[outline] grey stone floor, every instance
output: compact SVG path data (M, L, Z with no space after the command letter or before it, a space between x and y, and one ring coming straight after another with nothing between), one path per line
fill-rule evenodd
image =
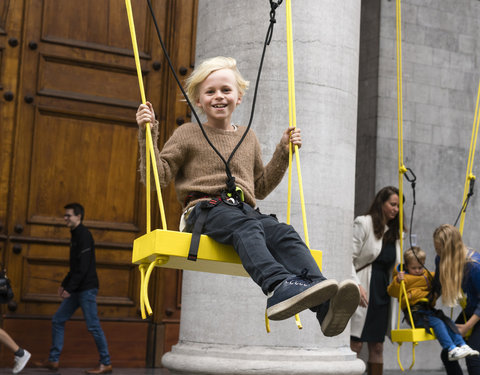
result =
M19 375L85 375L85 368L60 368L57 372L53 372L47 369L31 368L26 367ZM114 368L112 375L169 375L168 370L160 368ZM12 374L11 369L7 368L0 368L0 374Z

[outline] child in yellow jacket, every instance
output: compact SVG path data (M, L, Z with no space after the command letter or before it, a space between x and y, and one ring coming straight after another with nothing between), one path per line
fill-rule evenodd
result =
M445 315L442 310L433 308L435 301L430 302L427 298L432 288L433 274L430 274L424 267L426 256L425 252L419 247L413 247L404 252L404 257L405 271L399 271L399 266L394 270L393 279L387 290L390 296L399 298L400 294L401 282L405 282L406 296L410 305L413 320L416 327L432 328L440 344L443 348L448 350L448 360L453 361L458 360L467 356L478 356L479 352L469 347L460 334L454 322ZM406 316L407 322L411 325L406 308L405 294L402 293L402 298L400 305Z

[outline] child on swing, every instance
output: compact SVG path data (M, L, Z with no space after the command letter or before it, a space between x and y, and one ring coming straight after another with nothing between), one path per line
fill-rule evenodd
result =
M182 218L186 224L186 231L195 228L221 243L232 245L238 254L246 271L267 296L267 317L272 320L284 320L306 309L310 309L316 313L324 336L335 336L342 332L359 303L359 287L351 280L340 282L324 278L308 248L292 226L278 222L275 216L262 214L256 207L256 199L263 199L280 183L288 166L289 143L302 147L301 129L290 127L285 130L269 163L264 165L261 156L260 145L253 131L249 131L229 164L237 186L243 191L243 199L227 196L225 192L226 182L225 165L207 142L198 124L187 123L177 128L160 152L154 144L161 187L166 186L173 178L179 202L183 205L184 214ZM186 92L192 104L196 105L206 116L203 126L211 142L226 160L245 132L246 127L231 123L233 111L241 102L249 83L242 77L233 58L215 57L204 61L195 69L187 80ZM145 168L144 141L146 124L151 123L153 141L157 140L158 126L152 105L148 102L139 106L136 117L139 128L139 140L141 153L140 170L144 173ZM200 224L199 217L207 215Z
M448 350L448 361L455 361L468 356L478 356L479 352L473 349L468 346L459 332L454 322L443 313L443 311L433 308L435 301L430 302L427 297L430 293L432 289L433 275L428 272L424 266L426 258L426 254L421 248L414 246L406 251L404 254L405 271L400 271L399 265L394 271L393 279L387 290L390 296L399 298L400 294L401 281L404 281L408 300L410 307L413 321L416 328L421 327L427 329L432 328L436 337L443 349ZM408 324L411 325L404 294L402 293L401 308L404 312Z

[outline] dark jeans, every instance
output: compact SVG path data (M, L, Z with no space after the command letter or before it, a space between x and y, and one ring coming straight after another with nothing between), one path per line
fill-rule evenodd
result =
M65 324L79 307L81 306L87 326L88 331L92 334L100 356L100 363L106 365L110 365L110 358L107 344L98 316L96 298L98 289L94 288L80 292L74 293L68 298L63 299L62 303L52 319L52 346L50 350L49 361L58 362L62 349L63 349Z
M460 366L458 361L448 361L448 351L444 349L441 353L441 358L445 368L447 375L463 375L463 372ZM471 348L475 350L480 351L480 323L477 323L474 327L471 335L466 342ZM473 357L466 357L466 362L469 375L480 375L480 359L477 355ZM463 314L460 314L456 321L458 323L464 323ZM469 318L467 315L467 320Z
M242 203L238 206L231 206L222 202L210 209L202 232L220 243L232 245L238 254L245 269L254 281L261 287L265 295L278 283L293 275L299 275L306 269L310 278L315 279L325 279L306 245L293 227L284 223L279 223L275 217L259 213L246 203ZM197 205L187 219L188 226L193 225L201 208Z

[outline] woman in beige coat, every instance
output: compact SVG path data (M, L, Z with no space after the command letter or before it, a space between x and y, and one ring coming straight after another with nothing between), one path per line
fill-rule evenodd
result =
M399 193L397 188L388 186L381 189L376 195L367 214L356 218L354 222L353 233L353 252L352 273L353 279L359 284L361 297L360 306L356 311L351 320L351 349L359 355L365 341L368 345L368 353L367 374L372 375L378 375L383 373L383 343L387 332L390 328L390 308L391 298L387 292L394 266L399 260Z

